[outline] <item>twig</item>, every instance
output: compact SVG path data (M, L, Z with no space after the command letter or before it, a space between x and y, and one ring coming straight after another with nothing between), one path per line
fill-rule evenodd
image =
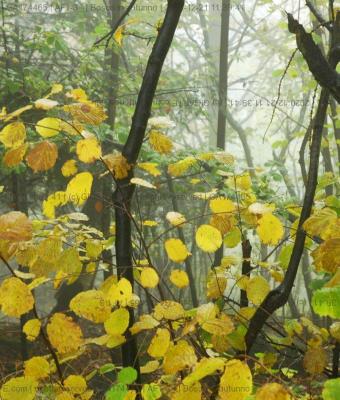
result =
M108 45L113 36L118 28L122 22L130 12L131 10L134 6L137 0L132 0L128 7L127 8L117 21L111 30L105 35L101 38L96 41L93 46L98 46L102 41L106 40L105 48L106 47L108 47Z

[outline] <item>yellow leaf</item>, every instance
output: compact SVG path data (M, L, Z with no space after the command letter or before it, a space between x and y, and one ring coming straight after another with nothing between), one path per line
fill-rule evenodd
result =
M213 334L214 335L221 336L226 335L230 333L234 330L234 326L232 321L231 320L227 315L223 314L220 318L216 318L208 320L201 324L202 328L209 333Z
M16 148L22 145L24 142L26 138L26 130L24 124L21 122L13 122L15 123L11 123L3 128L0 133L0 142L2 142L6 148Z
M66 194L69 200L76 205L82 205L87 199L90 195L93 181L93 176L88 172L81 172L71 179L67 186L66 190Z
M35 398L38 385L38 382L30 377L18 377L16 378L12 378L2 385L0 392L1 398L3 400L34 400Z
M184 340L180 340L176 345L171 343L164 357L163 368L165 374L174 374L185 369L185 368L194 366L196 364L197 360L194 349Z
M11 211L11 212L4 214L0 217L0 239L5 240L14 241L12 242L28 241L32 239L32 224L31 222L24 213L17 211Z
M54 167L55 164L58 157L58 150L57 146L53 143L46 141L39 143L30 151L26 157L26 161L29 167L35 172L46 171Z
M313 375L317 375L323 373L324 370L327 365L328 361L328 356L324 348L322 347L313 347L308 349L304 356L303 365L309 374Z
M59 257L57 261L57 265L59 269L68 275L68 280L69 284L73 283L78 277L82 269L82 264L78 252L76 248L70 247L63 251Z
M84 393L85 392L87 388L87 384L85 379L80 375L70 375L65 379L64 384L64 386L71 394L76 395L80 395Z
M118 281L118 283L113 283L107 293L107 297L109 300L111 305L113 306L117 304L118 302L121 306L125 307L128 306L133 296L131 283L125 278L123 278Z
M62 249L62 242L60 238L52 236L42 240L39 244L37 248L37 255L44 260L44 261L49 262L54 259L56 259L60 256Z
M4 113L0 113L3 115L0 115L0 120L5 120L3 121L7 122L20 115L24 112L29 110L33 108L33 106L32 105L28 105L23 107L22 107L9 114Z
M328 239L324 235L328 227L334 223L338 218L336 211L329 208L325 208L315 212L311 217L307 219L303 225L303 227L309 235L314 236L318 236L324 239Z
M96 138L92 137L84 139L78 141L76 147L76 152L78 156L79 160L85 163L92 163L100 158L102 154L101 151L101 147L99 143Z
M224 275L224 274L220 273L215 270L211 271L208 275L207 284L207 297L210 299L217 299L224 295L223 294L227 286L227 279Z
M59 206L65 205L67 203L68 199L66 192L59 191L52 194L48 197L48 199L43 201L43 213L47 218L51 218L51 219L55 218L55 208Z
M67 160L63 165L61 169L62 174L64 177L68 177L73 175L77 173L78 170L76 165L76 161L74 160Z
M158 163L146 162L144 163L138 163L137 167L146 171L153 176L158 176L162 174L158 168L157 169Z
M106 331L109 335L120 335L124 333L128 327L129 325L129 321L130 317L129 312L128 310L124 308L120 308L111 313L108 319L104 322L104 327Z
M215 152L213 155L216 160L223 164L231 165L233 164L235 160L233 156L227 152L219 151L220 152Z
M156 221L150 220L146 220L142 222L143 226L153 227L158 226L158 222Z
M202 358L196 365L192 373L187 376L183 381L183 384L191 386L192 384L197 382L209 375L213 374L217 371L223 370L225 362L222 358Z
M263 215L261 219L258 222L257 232L262 242L262 243L275 246L282 238L284 234L284 230L281 221L276 217L270 213L268 213Z
M142 315L139 317L139 321L135 322L133 326L130 329L131 334L136 334L144 330L149 330L154 328L158 326L159 322L150 315L148 314L144 314L146 315Z
M40 120L36 125L36 130L41 136L45 138L52 137L58 135L61 129L61 120L57 118L52 118L48 117Z
M185 244L179 239L171 238L173 239L168 239L165 243L165 248L169 259L175 262L180 263L186 260L186 259L190 254Z
M52 86L51 90L49 94L49 96L51 95L60 93L63 89L63 85L62 84L54 83Z
M116 179L123 179L127 177L130 169L131 169L131 165L127 162L126 158L120 153L115 153L113 154L109 154L104 156L103 159L108 169L109 169Z
M257 276L250 278L246 286L246 291L248 299L254 304L258 306L259 305L260 305L270 291L270 287L268 281L264 278L261 276Z
M234 204L231 200L221 197L219 197L214 199L210 200L210 209L211 209L213 213L229 213L234 212L236 208Z
M223 236L229 232L235 227L236 223L236 222L235 218L227 214L214 214L210 219L209 224L220 231Z
M84 102L81 102L63 106L64 111L70 113L74 119L78 122L86 124L95 125L99 125L108 118L102 106L98 104L88 101Z
M330 327L330 333L336 340L340 342L340 322L334 322Z
M78 350L82 346L84 342L82 332L79 326L74 322L72 318L65 315L61 313L55 313L51 318L47 326L47 331L48 337L52 345L58 352L62 354L74 352Z
M80 102L86 102L88 99L88 97L86 93L83 89L79 88L75 88L77 89L72 89L72 90L66 93L66 96Z
M166 215L166 219L174 226L179 226L185 223L186 222L186 218L180 213L176 212L168 212Z
M263 386L259 389L257 390L255 400L292 400L292 396L289 393L281 384L275 383L268 383Z
M122 25L118 27L114 34L114 38L118 45L121 46L122 44L123 37L125 28L125 25Z
M111 306L108 300L106 300L104 293L100 291L94 290L79 292L70 302L70 309L74 312L79 316L87 319L93 322L97 323L101 323L105 321L109 318L111 311Z
M159 277L157 273L154 268L148 267L144 268L143 267L141 274L141 285L146 288L153 288L157 286L159 282Z
M197 164L197 160L193 157L191 156L183 159L173 164L169 164L168 168L168 172L171 176L176 177L183 175L188 169L196 164Z
M252 375L248 365L244 363L239 360L234 359L227 362L224 373L221 378L219 388L219 395L221 400L243 400L251 395L253 386L252 381Z
M28 145L25 143L20 146L9 150L5 153L3 160L3 163L8 167L14 167L18 165L23 161Z
M151 148L161 154L170 154L173 148L173 144L172 142L167 136L160 132L152 129L149 135L149 141Z
M151 357L155 358L159 358L163 357L167 350L170 344L170 334L168 330L166 329L157 329L155 336L153 337L149 346L147 350L147 352Z
M163 301L159 303L155 306L154 313L154 317L158 320L165 319L172 320L176 320L184 317L184 310L183 306L179 303L174 301Z
M141 366L140 370L141 374L148 374L153 372L157 370L160 366L160 365L159 361L155 360L153 360L148 362L143 366Z
M202 225L197 229L196 233L196 237L195 235L196 242L199 248L206 252L214 252L219 248L221 247L222 243L222 237L220 231L210 225Z
M33 379L38 380L43 379L48 377L51 371L50 370L50 366L47 360L43 357L37 356L38 357L33 357L28 360L24 362L24 371L25 377L30 377Z
M37 319L31 319L26 322L23 327L23 331L29 341L33 341L37 338L40 333L41 326L41 322Z
M32 294L30 290L26 284L22 282L19 278L12 277L4 280L0 287L0 304L2 312L6 315L12 317L19 317L33 309L34 303L34 299Z
M189 278L186 272L182 270L174 269L176 270L172 270L170 276L170 280L173 284L179 288L183 288L188 286L189 284Z

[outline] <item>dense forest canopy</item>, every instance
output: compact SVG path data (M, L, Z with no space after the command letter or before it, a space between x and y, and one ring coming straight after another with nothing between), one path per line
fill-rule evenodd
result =
M224 0L194 1L90 0L46 1L0 0L0 400L135 400L294 400L340 400L340 313L340 125L338 117L340 94L340 4L332 0Z

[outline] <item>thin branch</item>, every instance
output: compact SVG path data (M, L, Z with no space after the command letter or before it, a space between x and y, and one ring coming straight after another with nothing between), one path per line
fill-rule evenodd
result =
M108 45L113 36L120 25L130 12L131 10L134 6L137 0L132 0L128 7L117 21L111 30L105 35L101 38L96 41L93 46L98 46L102 41L106 40L105 48L106 47L108 47Z

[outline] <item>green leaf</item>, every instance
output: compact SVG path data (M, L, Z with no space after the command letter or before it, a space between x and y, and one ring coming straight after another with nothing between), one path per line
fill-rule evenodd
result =
M128 384L132 384L137 378L137 372L134 368L130 367L125 367L127 368L123 368L118 374L118 381L119 383Z
M162 395L160 387L156 384L152 383L151 384L147 384L143 385L142 392L141 390L142 398L144 400L155 400L159 399Z
M112 386L105 394L105 400L124 400L125 396L127 395L128 391L127 385L123 384L119 384Z
M111 363L106 363L108 364L105 364L99 368L99 373L101 374L105 374L113 371L114 369L115 371L115 365Z
M329 316L333 318L340 318L340 287L333 288L323 288L315 292L312 299L312 306L314 310L318 315L323 316Z
M325 382L323 391L322 392L322 396L323 400L335 400L340 398L340 378L336 378L338 379L331 379Z

